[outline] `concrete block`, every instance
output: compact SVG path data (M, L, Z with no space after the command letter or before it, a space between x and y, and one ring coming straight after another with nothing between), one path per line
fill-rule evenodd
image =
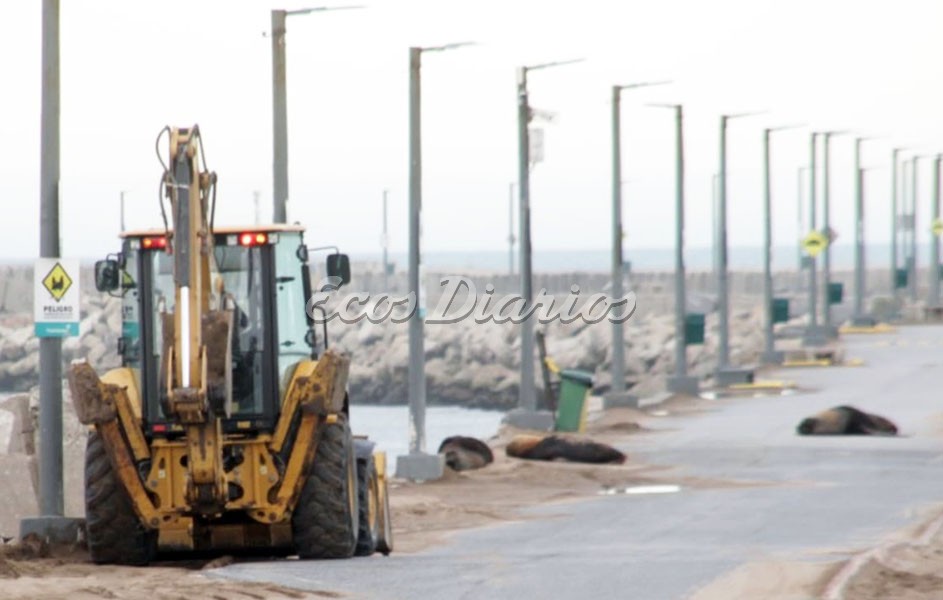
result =
M59 516L40 516L23 519L20 524L20 539L32 533L36 534L52 543L59 544L71 544L79 541L80 532L84 527L84 519Z
M603 395L603 409L617 408L621 407L626 408L637 408L639 405L639 399L636 395L625 392L619 393L611 392Z
M850 321L850 324L854 327L874 327L878 324L878 320L873 316L865 314L854 316Z
M524 429L542 431L551 431L554 426L554 418L552 413L548 411L531 411L518 408L509 411L503 419L503 423L507 424L520 429Z
M692 376L669 376L666 380L666 385L667 391L673 394L684 394L694 396L700 395L700 383L699 378Z
M396 468L396 477L416 481L427 481L440 479L444 473L444 456L439 454L415 453L411 453L397 457Z
M783 363L785 353L782 351L778 351L774 350L768 353L764 352L761 357L762 364L767 365L779 365Z
M36 461L35 457L21 454L0 455L0 479L5 482L5 491L2 506L0 506L0 535L12 537L16 535L22 519L38 515L39 511L35 482Z
M803 336L802 341L802 346L823 346L831 339L829 335L829 328L821 325L807 327Z
M715 372L715 385L718 387L726 387L737 384L753 383L754 379L754 369L742 367L727 367L720 369Z

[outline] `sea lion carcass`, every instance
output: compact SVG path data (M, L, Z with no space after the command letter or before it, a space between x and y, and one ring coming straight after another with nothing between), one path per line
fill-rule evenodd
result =
M797 433L801 435L896 435L898 430L895 424L882 416L865 412L851 406L843 405L834 407L803 420L797 427Z
M612 463L624 463L627 457L622 452L608 445L584 439L573 439L555 435L544 436L534 435L516 435L508 444L506 448L506 454L511 457L535 460L551 461L560 459L575 462L599 464Z
M494 458L490 447L482 441L473 437L461 436L452 436L443 440L437 452L444 455L446 465L456 471L479 469L493 462Z

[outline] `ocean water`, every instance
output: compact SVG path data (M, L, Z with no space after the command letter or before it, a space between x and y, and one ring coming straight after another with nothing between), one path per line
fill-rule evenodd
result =
M409 453L409 415L407 406L388 406L354 405L350 409L351 424L354 435L366 435L377 444L377 449L386 452L391 465L395 465L395 457ZM455 435L464 435L486 440L497 432L505 412L471 409L454 406L441 407L433 406L426 409L426 451L434 454L443 439Z

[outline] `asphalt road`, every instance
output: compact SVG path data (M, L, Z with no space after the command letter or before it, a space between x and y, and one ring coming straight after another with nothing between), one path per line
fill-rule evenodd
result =
M426 599L487 598L683 598L744 562L760 559L829 560L875 543L890 532L920 520L928 508L943 502L943 415L943 327L906 327L891 335L844 337L848 355L866 360L866 366L783 371L775 376L793 380L810 390L795 395L719 401L705 414L656 420L663 433L633 437L624 447L633 457L651 463L677 466L679 474L724 479L774 482L769 486L685 488L674 494L596 496L580 502L533 509L548 518L474 530L455 535L448 544L415 554L334 562L287 561L236 564L213 573L229 578L272 581L305 589L337 591L356 598ZM805 416L844 403L888 416L902 428L902 438L858 437L812 438L795 436L794 427Z

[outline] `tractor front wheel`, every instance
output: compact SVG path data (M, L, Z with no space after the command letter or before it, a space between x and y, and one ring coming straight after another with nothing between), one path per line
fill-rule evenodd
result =
M292 515L293 542L297 553L302 558L332 559L353 557L357 545L359 522L357 492L357 470L353 439L345 417L340 414L335 422L322 424L314 461L301 492L297 506Z
M91 558L94 562L127 565L145 565L155 557L157 546L157 532L144 527L134 510L129 497L113 468L106 451L104 440L97 431L91 431L88 437L85 458L85 494L87 543Z

